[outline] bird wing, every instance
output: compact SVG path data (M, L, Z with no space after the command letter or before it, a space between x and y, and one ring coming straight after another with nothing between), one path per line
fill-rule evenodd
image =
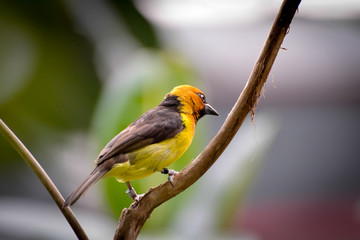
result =
M100 153L96 161L98 166L107 160L116 156L133 151L154 143L157 143L172 137L181 132L184 128L180 113L175 109L162 106L158 106L145 113L111 140ZM126 158L121 158L122 163L126 161Z

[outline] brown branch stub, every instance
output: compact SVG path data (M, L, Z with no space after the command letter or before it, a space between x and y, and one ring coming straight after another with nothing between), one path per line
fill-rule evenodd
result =
M284 38L287 33L289 26L301 0L284 0L270 31L263 48L245 87L230 113L218 133L199 156L185 167L180 173L175 176L174 181L174 188L167 182L148 190L138 203L133 203L128 209L124 209L121 215L114 239L136 239L143 225L152 212L155 208L183 191L200 178L212 165L218 158L226 148L249 113L254 114L261 92Z

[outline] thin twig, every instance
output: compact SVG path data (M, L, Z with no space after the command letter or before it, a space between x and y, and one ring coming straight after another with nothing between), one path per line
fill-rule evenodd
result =
M86 234L77 220L72 210L68 207L62 208L63 202L64 204L64 199L54 184L41 166L29 151L17 137L4 122L0 118L0 131L6 139L14 148L20 155L35 173L50 194L53 199L63 214L75 233L79 239L83 240L87 240L88 238Z
M214 163L226 148L242 124L249 112L254 113L263 86L265 82L285 36L287 33L289 26L301 0L285 0L282 5L270 31L261 53L256 63L245 87L222 127L214 138L199 156L174 177L174 187L167 182L148 190L146 194L139 201L132 204L128 209L124 209L120 217L118 227L115 234L114 239L128 239L126 240L136 239L142 227L151 213L156 207L185 190L202 176Z

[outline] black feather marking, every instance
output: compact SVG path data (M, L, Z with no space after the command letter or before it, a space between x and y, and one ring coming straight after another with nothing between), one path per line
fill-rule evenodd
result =
M178 96L167 94L165 98L159 105L160 106L161 106L176 108L179 112L178 107L182 105L181 104L179 100L178 101Z

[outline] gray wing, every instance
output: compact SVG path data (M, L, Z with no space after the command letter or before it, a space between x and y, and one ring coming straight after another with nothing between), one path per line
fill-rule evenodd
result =
M100 153L96 161L98 165L102 164L107 160L116 156L130 152L151 144L160 142L174 136L183 130L184 128L180 113L175 109L162 106L158 106L145 113L111 140ZM119 158L121 162L125 162L127 158Z

